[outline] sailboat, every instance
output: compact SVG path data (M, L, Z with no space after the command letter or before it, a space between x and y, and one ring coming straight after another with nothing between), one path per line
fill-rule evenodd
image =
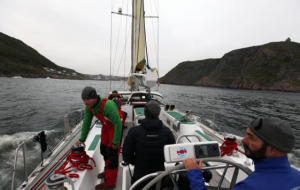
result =
M179 189L178 185L179 175L185 172L182 165L182 160L188 156L194 156L198 159L203 159L206 165L203 170L211 170L212 174L212 178L205 184L211 189L231 189L236 183L245 178L254 170L252 162L242 152L242 148L237 146L235 137L225 137L208 127L198 122L191 111L187 111L183 112L179 110L172 104L163 104L163 95L151 89L157 85L158 77L158 70L152 67L148 64L146 39L144 1L142 0L132 0L132 14L130 15L132 19L132 29L131 42L132 46L130 74L127 81L128 86L128 90L120 91L118 93L122 101L122 111L127 112L126 124L128 132L130 127L136 126L145 118L144 111L144 106L150 99L154 99L161 103L161 112L159 118L163 121L164 125L170 128L173 133L176 140L176 144L165 147L166 171L160 171L147 175L131 185L131 177L134 166L130 165L122 165L121 157L116 190L134 190L137 185L145 180L152 179L143 189L149 189L152 185L156 185L156 189L160 189L161 180L166 176L170 176L173 185L172 189ZM100 153L100 139L102 123L96 119L91 126L90 131L85 143L86 145L85 150L73 146L80 136L82 121L77 124L73 129L69 131L56 147L51 152L34 170L30 175L27 175L26 164L26 150L25 142L19 145L17 151L23 147L25 180L17 190L33 189L70 190L92 189L102 181L97 178L97 174L103 172L104 166L104 161ZM85 152L85 167L79 166L71 155L77 154ZM13 173L11 189L15 189L14 184L15 173ZM224 149L231 145L236 145L231 149ZM124 15L120 9L117 13L121 16ZM59 169L65 169L63 172Z

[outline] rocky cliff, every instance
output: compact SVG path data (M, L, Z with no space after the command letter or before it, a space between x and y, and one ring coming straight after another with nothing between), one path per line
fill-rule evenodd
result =
M241 89L266 90L291 91L295 91L300 92L300 44L293 42L287 41L285 42L274 42L259 46L255 46L231 51L223 56L221 59L210 59L198 61L191 61L180 63L173 69L160 79L160 83L171 84L205 86Z
M9 36L0 32L0 77L6 77L19 76L31 78L43 78L47 77L56 78L79 79L83 79L85 75L78 73L74 70L67 68L61 67L57 65L48 59L43 56L37 51L19 40Z

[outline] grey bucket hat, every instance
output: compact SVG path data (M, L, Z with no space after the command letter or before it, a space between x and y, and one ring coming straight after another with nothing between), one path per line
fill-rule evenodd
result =
M251 122L249 126L250 130L267 144L282 152L287 153L293 152L292 151L292 150L295 144L295 136L293 131L292 128L289 123L280 119L271 117L267 117L269 118L259 118Z
M92 99L97 98L97 95L98 97L96 90L92 87L88 86L86 87L82 90L82 94L81 95L83 100L86 99Z

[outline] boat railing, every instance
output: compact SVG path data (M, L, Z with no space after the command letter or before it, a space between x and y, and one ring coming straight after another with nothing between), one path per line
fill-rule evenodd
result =
M71 133L72 129L71 130L70 124L69 115L65 115L67 116L64 116L64 137L65 137L69 134ZM83 118L83 112L80 108L79 112L80 110L80 118L78 122L77 123L77 118L76 121L75 126L78 125Z
M219 182L216 187L214 187L210 186L209 189L215 189L219 190L224 189L228 190L232 189L235 183L237 182L239 171L243 171L246 175L250 175L252 172L250 169L242 165L232 161L226 159L220 158L204 158L202 159L204 163L211 162L215 163L217 165L211 165L205 166L201 169L204 171L206 170L210 170L223 169L223 173L220 177ZM184 172L186 172L182 163L180 164L168 169L165 171L159 174L143 188L143 190L147 190L153 185L162 180L165 176L170 176L174 185L176 185L174 177L173 180L171 175L173 175L178 174ZM226 173L229 168L234 168L234 171L232 177L230 181L229 188L225 188L221 187L222 184L225 178Z
M13 175L12 179L11 190L15 189L14 188L14 186L15 174L17 165L18 153L21 148L23 148L23 155L24 173L24 178L25 176L24 182L22 185L26 186L26 185L28 181L28 174L27 169L26 154L27 154L25 141L24 140L21 144L20 143L16 149L16 150L14 162ZM49 157L52 153L67 136L68 135L72 133L72 129L70 128L69 119L69 115L68 115L64 117L64 137L54 148L47 157ZM75 124L76 125L78 125L82 119L83 117L83 113L81 109L80 110L80 121ZM42 158L42 165L43 163L43 159L45 158Z
M154 172L156 173L151 173L147 175L144 176L138 180L131 186L129 190L133 190L138 187L140 188L139 185L144 182L146 181L150 181L159 175L161 172ZM159 187L161 186L161 181L160 181L155 185Z
M180 169L174 170L167 175L165 175L156 181L155 186L157 189L161 189L161 187L162 181L164 177L169 176L169 177L172 182L174 186L174 189L178 190L180 189L178 186L178 175L183 174L187 172L186 169L182 169L178 168ZM223 187L221 188L221 183L222 185L224 178L225 180L225 175L228 169L231 168L236 168L236 166L232 165L228 164L218 164L211 166L212 165L204 166L203 166L202 170L205 171L210 171L219 169L223 169L223 174L219 180L218 187L215 188L217 189L226 189ZM133 190L137 187L142 183L153 179L162 173L163 171L160 172L152 173L145 176L136 181L130 188L129 190ZM236 172L234 176L232 176L232 181L235 185L237 178L237 174ZM166 171L171 169L172 168L168 168ZM233 186L234 185L231 185L231 189ZM212 187L209 188L213 189Z
M69 118L69 117L67 114L64 118L64 136L65 136L70 133Z
M178 136L176 140L176 144L178 144L179 140L183 137L194 137L198 138L198 139L200 143L202 141L201 137L197 135L184 134L179 136Z
M13 174L12 179L11 190L15 189L14 188L14 183L15 175L17 164L18 153L20 148L23 148L23 159L24 169L25 183L29 182L28 181L27 167L26 156L26 145L24 140L16 149L16 152L14 162Z
M213 117L213 130L216 131L216 126L215 124L216 120L216 116L214 112Z

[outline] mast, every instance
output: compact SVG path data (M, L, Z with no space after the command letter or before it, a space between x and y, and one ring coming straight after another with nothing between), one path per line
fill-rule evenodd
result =
M127 83L130 87L130 91L140 90L140 87L144 87L150 91L150 88L155 86L157 82L158 76L158 72L154 67L152 70L148 64L146 58L146 53L147 47L146 38L145 21L144 0L132 0L132 21L131 56L131 76L128 78Z
M148 62L147 45L146 40L145 17L144 0L132 0L132 15L122 13L122 8L119 8L118 12L111 12L123 16L127 16L132 17L131 40L131 60L130 75L128 78L127 83L131 91L140 90L140 86L150 90L150 88L155 86L157 82L158 78L158 72L156 68L151 68ZM158 16L147 16L147 18L158 18Z
M146 62L145 53L146 46L145 29L145 19L144 4L144 0L133 0L132 6L132 53L131 58L132 56L132 62L131 73L135 73L141 71L143 74L145 71L145 66Z

